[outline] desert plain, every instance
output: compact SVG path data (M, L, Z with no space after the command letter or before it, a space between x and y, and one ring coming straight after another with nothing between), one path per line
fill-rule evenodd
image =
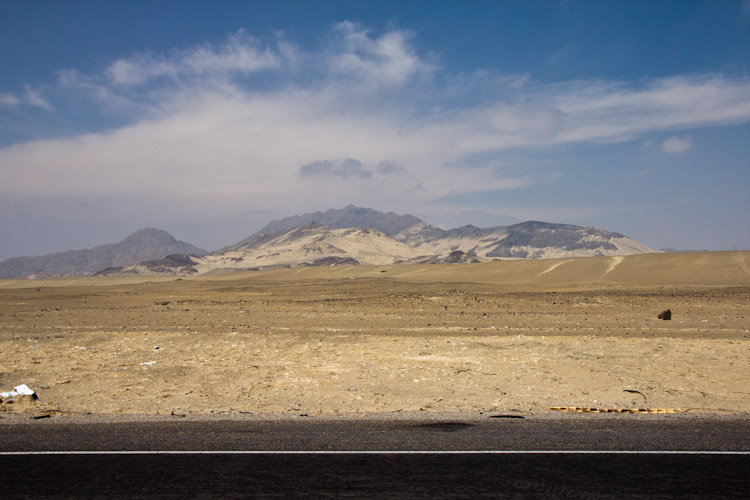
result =
M154 276L119 276L0 281L0 393L26 383L39 398L1 398L0 422L20 418L110 415L178 418L217 415L242 418L297 417L351 418L387 416L463 415L558 415L554 407L680 410L681 415L731 415L746 418L750 408L750 251L507 261L455 265L313 267L227 273L196 277ZM656 318L666 308L672 311L671 321Z

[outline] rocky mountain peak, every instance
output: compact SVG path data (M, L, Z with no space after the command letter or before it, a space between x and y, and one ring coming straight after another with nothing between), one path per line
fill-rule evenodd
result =
M370 208L357 207L351 204L341 209L330 209L324 212L317 211L273 221L265 226L260 232L264 234L272 234L282 230L289 229L313 223L317 223L335 229L340 229L356 227L367 229L375 229L389 236L393 236L412 226L423 223L422 219L409 215L399 215L393 212L384 213Z
M153 228L144 228L135 232L120 242L122 244L147 241L155 242L155 241L171 243L175 243L177 241L171 234L166 231Z

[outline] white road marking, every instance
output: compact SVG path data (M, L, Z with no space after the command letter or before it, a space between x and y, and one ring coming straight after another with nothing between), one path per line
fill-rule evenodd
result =
M538 455L542 454L565 455L587 455L592 454L619 455L750 455L750 451L706 451L684 450L519 450L447 450L443 451L431 450L301 450L246 450L153 450L99 451L95 450L87 451L22 451L0 452L0 456L55 455L442 455L458 455L462 454L483 455Z

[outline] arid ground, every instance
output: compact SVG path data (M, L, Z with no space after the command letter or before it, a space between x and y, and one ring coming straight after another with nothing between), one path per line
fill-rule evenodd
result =
M174 277L112 277L0 282L0 393L24 383L37 392L39 401L2 399L0 417L21 413L32 416L100 414L117 415L276 415L345 416L506 413L534 414L553 413L552 407L688 409L690 414L750 414L750 251L693 254L667 254L430 266L368 266L284 269L178 279ZM673 312L670 322L656 318L665 308Z

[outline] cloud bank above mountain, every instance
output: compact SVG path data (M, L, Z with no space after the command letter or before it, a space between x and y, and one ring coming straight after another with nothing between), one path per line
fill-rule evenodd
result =
M636 81L581 80L543 83L528 75L506 75L499 69L482 69L471 75L452 73L441 65L439 54L419 50L413 42L420 34L397 28L375 31L347 20L331 26L319 47L303 47L282 33L263 41L240 29L217 43L205 43L161 53L145 51L114 59L93 72L63 67L49 84L0 94L0 111L31 108L49 118L34 134L0 148L1 193L11 214L39 210L38 200L67 207L74 215L81 200L119 210L191 214L212 210L217 217L255 211L289 213L350 203L405 211L428 212L452 197L479 192L516 190L548 182L565 172L561 165L539 167L523 158L524 152L579 145L645 140L651 134L669 134L661 149L668 153L685 153L693 144L679 136L686 129L742 124L750 121L750 78L717 74L688 74ZM521 161L509 162L504 154L521 155ZM74 104L86 112L71 113Z

